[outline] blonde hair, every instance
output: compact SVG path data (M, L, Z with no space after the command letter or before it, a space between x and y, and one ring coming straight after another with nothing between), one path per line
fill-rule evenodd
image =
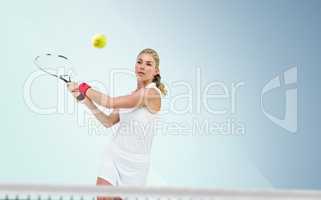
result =
M160 59L158 54L154 49L148 48L144 49L137 55L140 56L142 54L148 54L152 56L156 64L155 66L159 71L159 67ZM156 74L158 75L155 75L153 80L151 81L154 82L155 82L157 87L158 87L162 94L165 95L167 94L167 91L165 85L161 82L161 78L160 74Z

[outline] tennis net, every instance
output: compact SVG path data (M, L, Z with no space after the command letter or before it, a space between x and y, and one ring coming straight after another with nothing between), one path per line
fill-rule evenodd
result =
M270 200L293 199L306 200L321 199L321 191L303 190L243 190L221 189L180 188L172 187L128 187L88 186L55 185L15 184L0 184L0 199L3 200L88 200L97 200L95 199L104 200L116 199L129 200L207 200L257 200L265 199Z

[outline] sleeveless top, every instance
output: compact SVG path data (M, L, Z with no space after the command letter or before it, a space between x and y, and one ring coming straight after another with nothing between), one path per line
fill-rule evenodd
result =
M139 107L127 109L119 109L119 117L120 119L118 128L113 135L111 141L114 152L116 149L118 153L130 160L139 161L148 161L150 155L153 138L156 133L157 129L156 130L159 117L159 112L154 113L150 112L146 106L142 106L144 107ZM159 90L154 82L152 82L145 86L145 88L155 88L161 96L161 91Z

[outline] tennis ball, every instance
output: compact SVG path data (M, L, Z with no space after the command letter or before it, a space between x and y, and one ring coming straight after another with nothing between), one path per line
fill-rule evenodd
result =
M91 43L92 41L92 46L96 48L104 48L107 42L107 39L105 35L101 34L95 34L92 38Z

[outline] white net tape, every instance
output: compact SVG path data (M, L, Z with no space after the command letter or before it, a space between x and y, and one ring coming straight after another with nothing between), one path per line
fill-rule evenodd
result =
M35 199L40 200L52 200L57 199L61 200L68 199L75 200L96 199L97 196L102 197L119 197L124 200L134 199L135 200L149 200L153 199L160 200L178 199L180 200L207 199L224 200L228 199L235 200L250 200L255 199L259 200L264 199L300 199L304 200L321 199L321 191L303 190L243 190L221 189L206 189L166 187L128 187L88 186L52 185L41 185L19 184L0 184L0 200L20 200L22 199L31 200Z

